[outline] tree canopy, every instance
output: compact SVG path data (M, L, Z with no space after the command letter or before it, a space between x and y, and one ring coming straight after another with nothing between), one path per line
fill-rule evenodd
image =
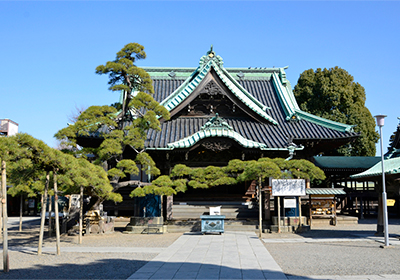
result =
M186 191L188 187L205 189L223 185L232 185L247 181L253 181L264 182L270 177L278 179L282 178L287 179L297 179L322 180L326 179L323 171L312 163L304 159L287 161L281 158L269 159L271 158L261 158L257 160L244 161L237 159L229 161L228 165L223 167L210 166L203 168L191 168L181 164L176 164L169 175L163 175L152 181L151 185L136 188L131 194L132 198L134 196L140 197L148 194L167 195L175 194Z
M128 175L137 175L139 171L138 165L149 175L158 176L160 172L152 158L144 149L144 145L149 129L160 130L159 118L169 119L169 112L155 100L152 95L154 91L151 78L147 72L134 64L137 60L146 58L144 47L136 43L129 43L116 54L116 59L96 67L96 74L109 74L109 89L114 92L121 92L121 101L109 106L92 106L82 112L74 123L56 133L55 137L65 145L72 147L77 151L78 138L88 136L102 139L100 146L92 145L78 149L82 156L89 154L95 155L95 163L101 165L105 163L108 167L108 175L115 190L126 185L120 181ZM132 150L129 157L124 157L124 153L128 149Z
M302 110L315 115L331 120L351 125L355 125L354 132L359 132L362 134L351 145L343 146L333 151L324 152L325 155L366 156L375 156L375 145L379 139L379 135L375 130L375 121L369 110L365 106L366 97L365 90L359 83L355 82L353 77L345 70L336 66L336 67L328 69L323 69L319 68L316 70L310 69L303 72L300 76L297 84L294 89L294 94L299 105Z

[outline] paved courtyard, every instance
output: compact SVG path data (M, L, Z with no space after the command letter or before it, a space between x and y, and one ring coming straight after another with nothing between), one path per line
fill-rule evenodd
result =
M118 230L110 234L84 236L82 244L77 244L77 236L61 236L61 256L55 255L55 237L45 237L43 255L37 256L38 220L25 220L23 233L17 230L18 218L11 218L9 227L10 273L0 272L0 279L400 279L400 221L390 219L390 248L380 249L383 238L374 236L376 225L373 220L362 220L359 225L315 228L311 231L300 234L264 234L260 240L254 232L226 232L221 235L186 233L151 234L147 235L125 234Z

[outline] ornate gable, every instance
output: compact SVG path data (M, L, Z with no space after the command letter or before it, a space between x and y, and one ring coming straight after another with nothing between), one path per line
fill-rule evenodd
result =
M229 114L229 110L237 116L249 116L257 121L266 122L277 125L277 121L267 114L268 107L264 105L242 87L223 67L222 58L211 51L207 55L202 57L200 61L200 65L186 80L181 86L160 103L170 111L171 118L183 115L198 115L209 116L219 113L224 115Z

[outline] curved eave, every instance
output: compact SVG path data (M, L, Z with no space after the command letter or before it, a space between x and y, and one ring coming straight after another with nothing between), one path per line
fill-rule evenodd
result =
M168 146L169 149L182 148L190 148L198 142L203 139L213 137L224 137L232 139L242 146L246 148L253 148L258 149L256 148L263 150L268 148L265 144L253 141L245 138L238 133L232 130L224 129L211 128L209 129L205 129L197 132L187 137L172 143L169 143Z
M394 158L390 159L384 160L384 167L385 171L384 171L386 175L393 175L400 174L400 158ZM381 176L382 174L382 169L381 162L379 162L369 169L363 172L358 174L352 175L350 177L355 179L368 177L372 177Z
M184 83L178 88L168 97L159 104L163 106L170 112L191 94L204 78L211 68L211 64L205 64L202 68L198 68L194 71L190 77L186 79Z
M343 132L353 132L354 125L349 125L333 121L310 114L305 112L300 109L294 96L292 91L286 87L282 85L281 81L277 73L272 73L272 81L275 89L278 95L279 100L281 103L283 108L286 115L286 119L289 120L293 117L297 119L303 119L316 124L320 125L324 127Z
M354 125L349 125L333 121L313 115L314 114L307 113L298 109L295 109L295 111L294 115L299 119L303 119L310 122L320 125L327 128L343 132L354 132L353 127L354 129Z

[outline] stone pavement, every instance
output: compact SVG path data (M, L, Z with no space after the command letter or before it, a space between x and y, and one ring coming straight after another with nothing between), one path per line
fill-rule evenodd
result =
M287 279L285 275L254 232L226 232L222 235L208 234L205 235L188 233L183 235L167 249L141 268L135 273L128 278L131 279Z

